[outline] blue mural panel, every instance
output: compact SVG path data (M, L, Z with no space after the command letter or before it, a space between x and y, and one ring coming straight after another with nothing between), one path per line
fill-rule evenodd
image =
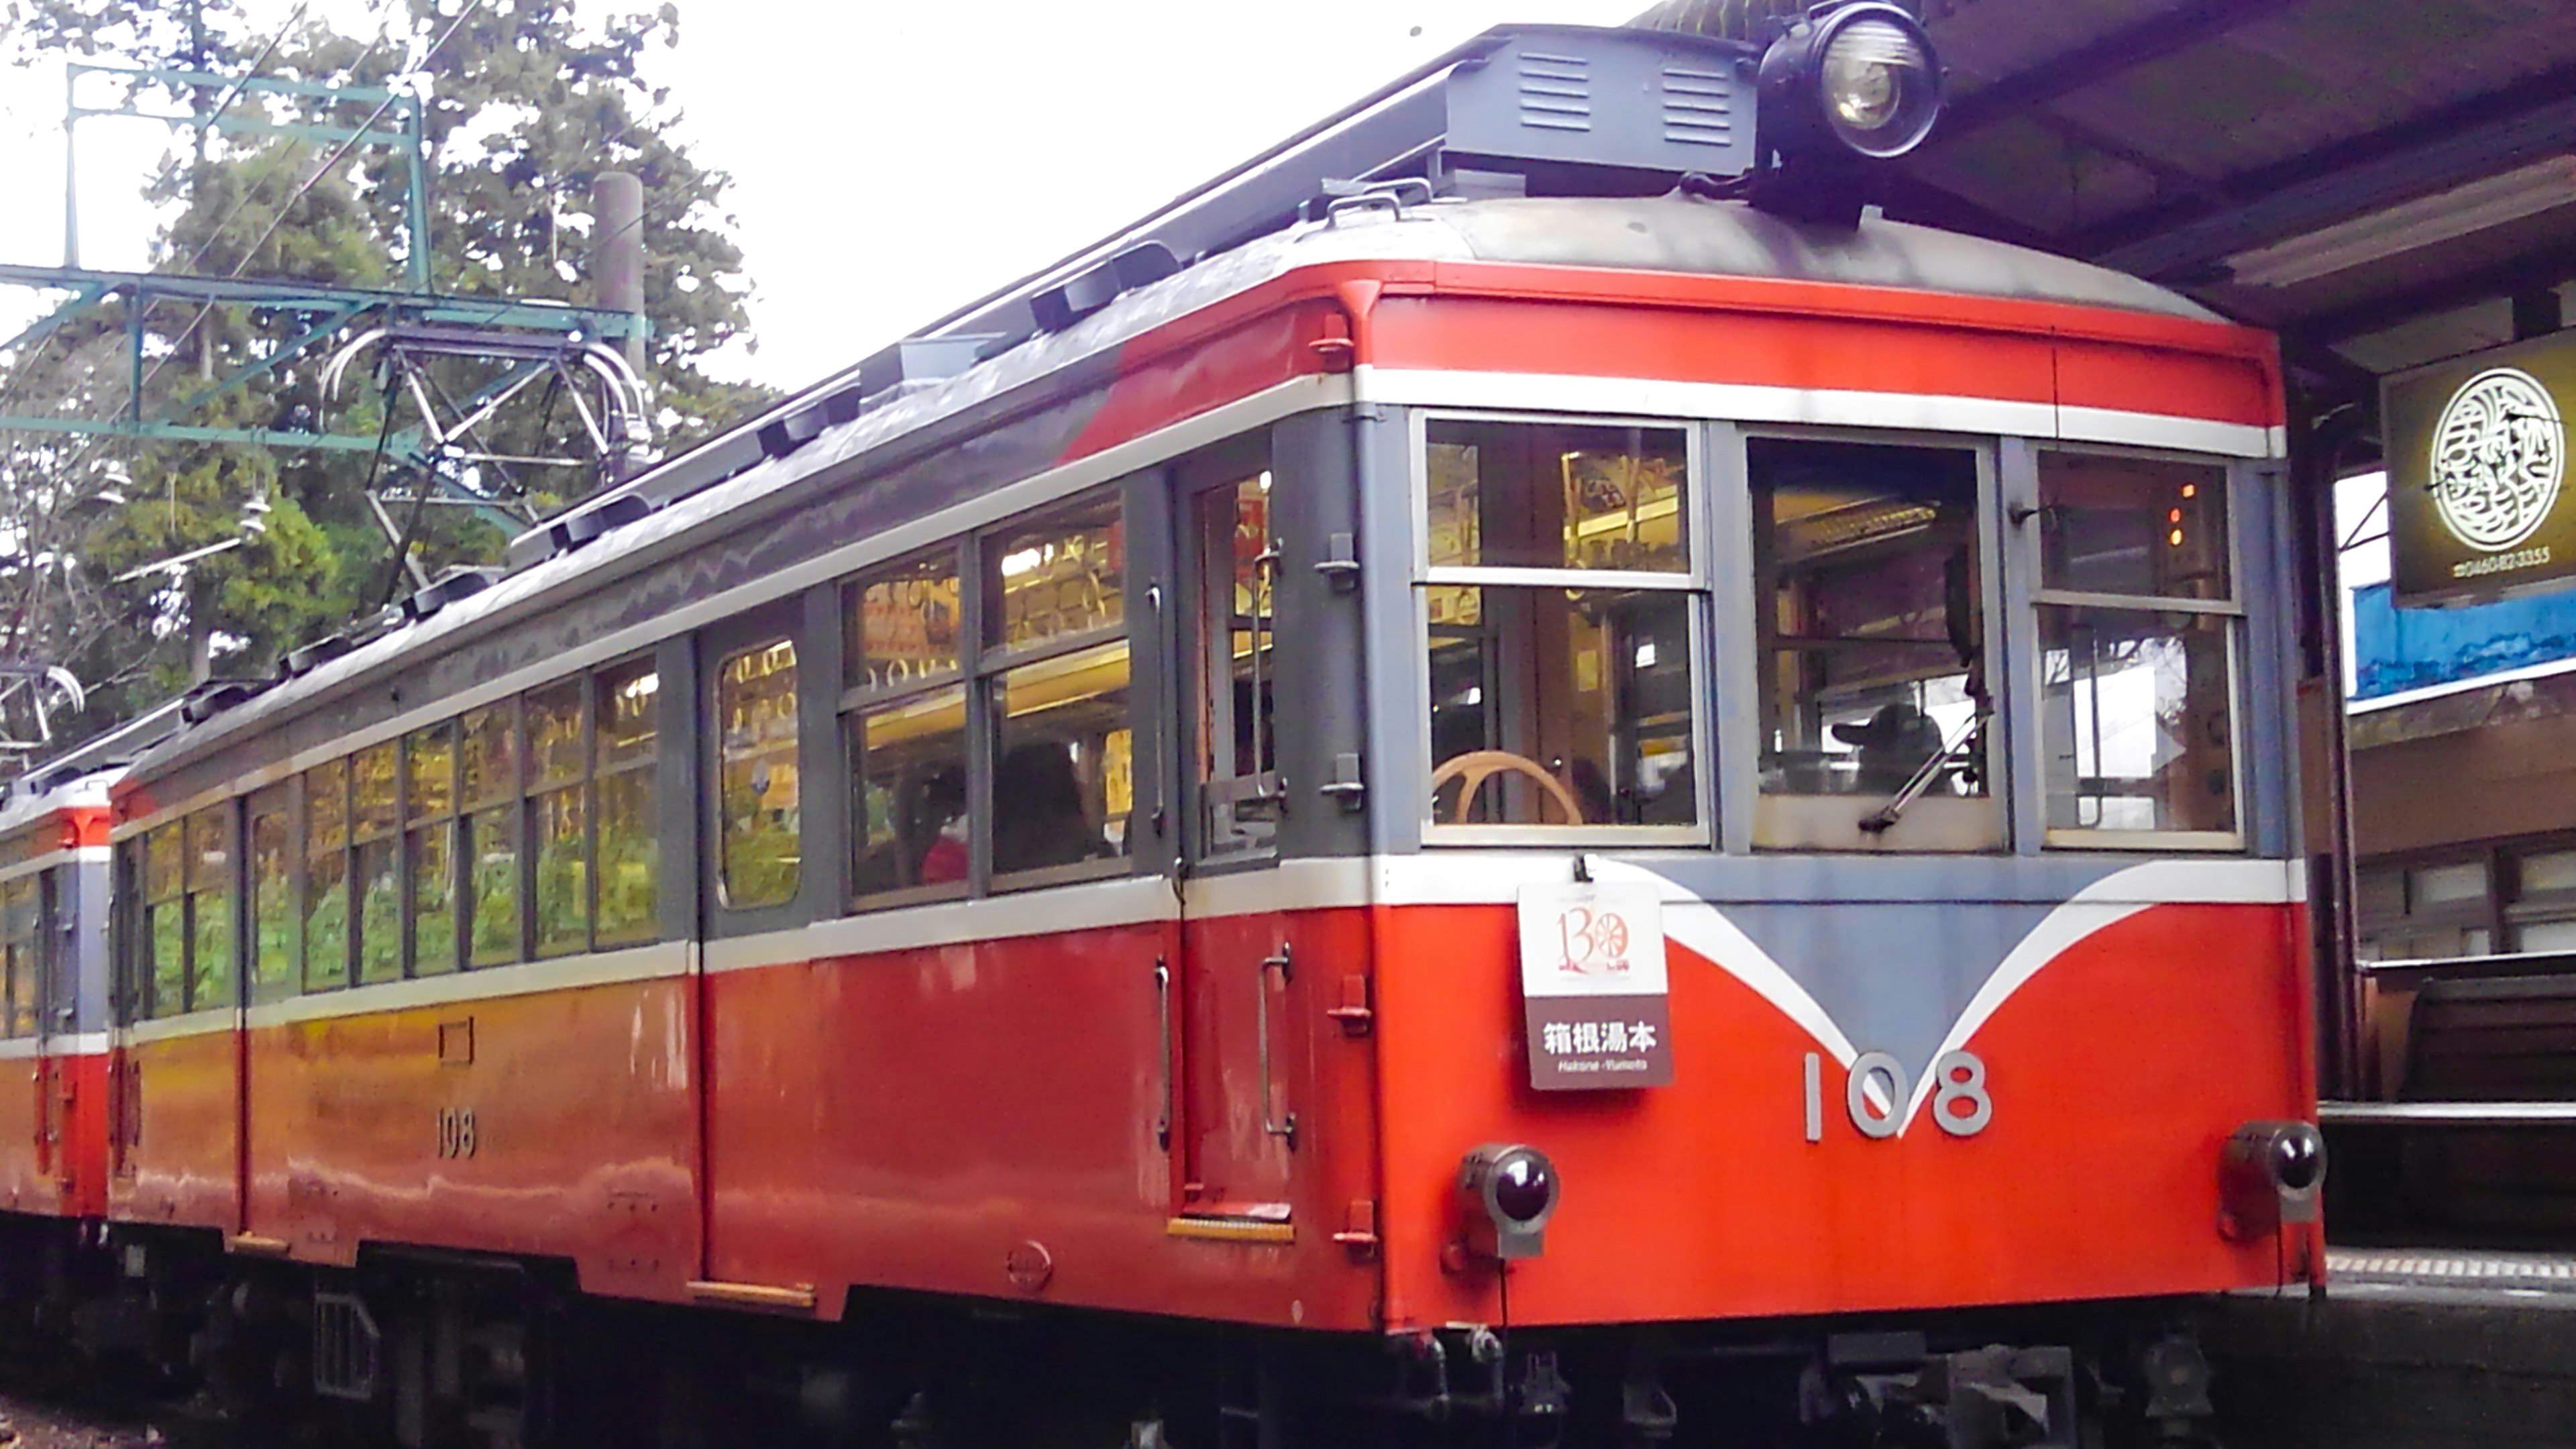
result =
M2562 592L2454 608L2395 608L2390 584L2379 583L2354 590L2353 645L2357 682L2353 698L2365 700L2576 658L2576 593Z

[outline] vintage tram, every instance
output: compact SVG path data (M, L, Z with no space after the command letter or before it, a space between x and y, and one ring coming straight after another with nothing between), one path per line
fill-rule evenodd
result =
M1894 6L1825 7L1772 47L1559 26L1499 30L1105 244L528 533L506 571L448 579L150 750L115 788L120 985L105 1204L120 1271L250 1398L293 1381L406 1446L541 1438L550 1380L614 1381L670 1433L716 1365L850 1442L1278 1443L1458 1436L1642 1444L1736 1433L1996 1445L2187 1433L2208 1407L2178 1304L2321 1275L2296 779L2288 734L2293 583L2274 345L2127 276L1863 214L1855 157L1903 151L1938 105L1928 41ZM710 1443L745 1442L741 1402L700 1399Z

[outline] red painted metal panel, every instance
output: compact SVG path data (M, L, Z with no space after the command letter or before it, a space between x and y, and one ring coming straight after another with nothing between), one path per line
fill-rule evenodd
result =
M1326 1016L1324 961L1365 969L1363 919L1345 912L1300 918L1294 938L1300 958L1319 962L1274 996L1274 1062L1283 1099L1299 1108L1301 1141L1286 1179L1295 1240L1285 1244L1206 1241L1172 1234L1172 1161L1154 1134L1163 1099L1154 966L1167 957L1172 928L1158 923L734 970L709 977L710 1276L731 1281L815 1287L828 1314L851 1285L875 1285L1274 1324L1366 1328L1377 1283L1374 1265L1335 1240L1352 1198L1370 1196L1369 1043L1344 1037ZM1259 1135L1256 1097L1229 1098L1230 1123L1208 1127L1233 1142ZM1051 1268L1036 1286L1006 1270L1037 1244Z
M130 1135L109 1191L111 1217L127 1222L237 1230L240 1219L238 1144L240 1113L237 1032L226 1028L122 1046L114 1059L125 1075L123 1119Z
M366 1241L572 1258L588 1291L678 1301L699 1267L696 1185L696 1071L685 977L548 992L264 1027L250 1034L249 1232L285 1242L299 1259L348 1263Z
M1976 1137L1950 1137L1921 1117L1895 1140L1870 1140L1849 1129L1835 1075L1820 1143L1803 1133L1802 1057L1819 1046L1775 1007L1718 967L1674 947L1671 993L1677 1084L1633 1092L1542 1094L1529 1090L1520 1056L1510 907L1428 907L1380 912L1391 1325L1495 1320L1502 1306L1490 1271L1446 1272L1439 1254L1464 1223L1453 1176L1462 1153L1487 1140L1532 1142L1557 1160L1565 1193L1542 1256L1513 1267L1509 1310L1514 1323L1693 1319L2119 1297L2273 1285L2277 1258L2270 1242L2236 1245L2217 1235L2217 1152L2229 1132L2248 1119L2297 1115L2309 1094L2287 1045L2303 1022L2288 907L2160 905L2102 930L2065 951L2005 1003L1968 1044L1989 1064L1994 1121Z

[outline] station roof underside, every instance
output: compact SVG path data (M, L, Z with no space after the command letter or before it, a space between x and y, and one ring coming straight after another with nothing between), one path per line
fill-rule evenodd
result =
M1951 79L1951 105L1932 141L1906 163L1888 198L1891 214L2079 257L2174 287L2231 316L2276 329L2313 402L2369 400L2376 376L2515 338L2514 299L2555 292L2576 313L2576 3L2565 0L1918 0ZM1723 29L1753 0L1670 0L1639 19L1658 28Z

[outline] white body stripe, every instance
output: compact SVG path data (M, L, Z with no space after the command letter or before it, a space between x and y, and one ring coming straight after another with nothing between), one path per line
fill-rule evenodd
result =
M1765 424L1791 424L2011 436L2124 445L2260 459L2283 456L2284 434L2278 428L2172 415L1962 396L1557 374L1373 368L1368 389L1373 400L1395 404L1646 415Z
M83 846L56 850L0 868L0 882L10 881L51 868L67 864L104 864L113 857L109 846Z
M1167 877L1124 878L845 916L796 928L704 942L680 941L311 994L248 1008L247 1023L254 1027L682 976L700 968L712 973L759 969L803 961L1192 919L1381 905L1511 905L1525 885L1565 880L1569 856L1564 851L1479 851L1304 861L1188 881L1186 910ZM2046 933L2072 931L2064 945L2147 906L2166 903L2283 904L2300 900L2301 869L2293 862L2233 859L2152 862L2115 872L2059 907L2007 962L2007 969L2036 973ZM1595 874L1653 880L1666 903L1668 936L1735 973L1847 1064L1856 1053L1838 1026L1782 969L1709 904L1649 869L1590 855ZM223 1028L228 1013L215 1011L135 1025L131 1039L145 1041Z
M55 1058L104 1055L110 1050L110 1035L106 1031L34 1037L0 1039L0 1060L32 1060L40 1055Z

